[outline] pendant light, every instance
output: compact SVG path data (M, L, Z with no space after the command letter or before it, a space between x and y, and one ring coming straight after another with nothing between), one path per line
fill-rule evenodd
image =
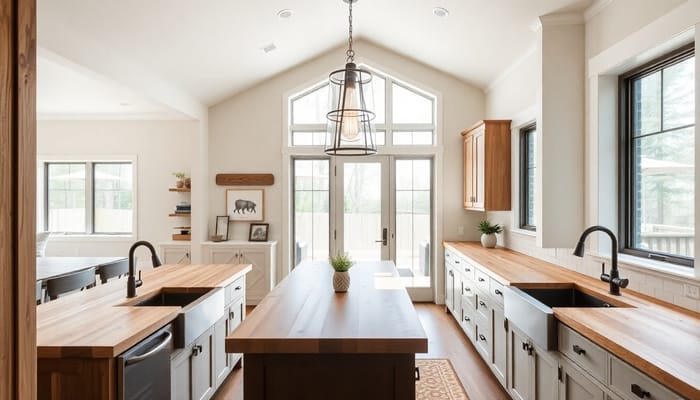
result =
M373 105L373 99L371 82L372 76L368 70L358 68L354 62L354 55L352 33L352 5L359 0L342 0L349 4L349 34L347 56L345 68L331 72L329 76L329 96L330 110L327 114L327 129L325 149L325 153L332 156L359 156L376 154L377 150L373 122L375 116L374 112L370 111Z

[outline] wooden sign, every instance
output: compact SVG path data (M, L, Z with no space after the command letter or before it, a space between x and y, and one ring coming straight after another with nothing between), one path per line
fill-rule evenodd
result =
M274 184L274 178L273 174L217 174L215 180L217 185L226 186L268 186Z

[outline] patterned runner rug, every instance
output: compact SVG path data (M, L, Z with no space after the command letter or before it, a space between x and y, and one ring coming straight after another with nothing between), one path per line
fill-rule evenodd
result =
M420 375L420 380L416 381L416 400L468 400L466 393L453 368L449 360L445 359L416 359L416 365L419 369Z

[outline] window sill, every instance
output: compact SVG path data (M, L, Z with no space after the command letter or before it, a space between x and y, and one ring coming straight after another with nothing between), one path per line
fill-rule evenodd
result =
M90 241L99 242L131 242L137 239L136 238L135 235L100 235L58 234L51 234L48 242L92 242Z
M523 229L518 229L510 229L510 232L513 233L525 236L536 237L536 231L529 230Z
M618 263L633 270L649 273L650 272L655 275L670 275L677 278L696 280L700 282L700 276L696 276L694 268L683 267L670 263L646 259L625 254L618 254ZM606 262L610 266L610 256L606 254L590 252L591 257L598 262Z

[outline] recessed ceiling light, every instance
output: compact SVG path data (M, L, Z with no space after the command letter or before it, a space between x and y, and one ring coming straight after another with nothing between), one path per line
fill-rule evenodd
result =
M279 19L288 19L292 17L294 12L292 9L283 9L278 12L277 15Z
M275 50L276 48L275 44L273 43L269 43L261 48L265 53L269 53Z
M442 7L435 7L432 12L433 12L434 15L438 17L443 18L447 17L449 15L449 11L446 8Z

